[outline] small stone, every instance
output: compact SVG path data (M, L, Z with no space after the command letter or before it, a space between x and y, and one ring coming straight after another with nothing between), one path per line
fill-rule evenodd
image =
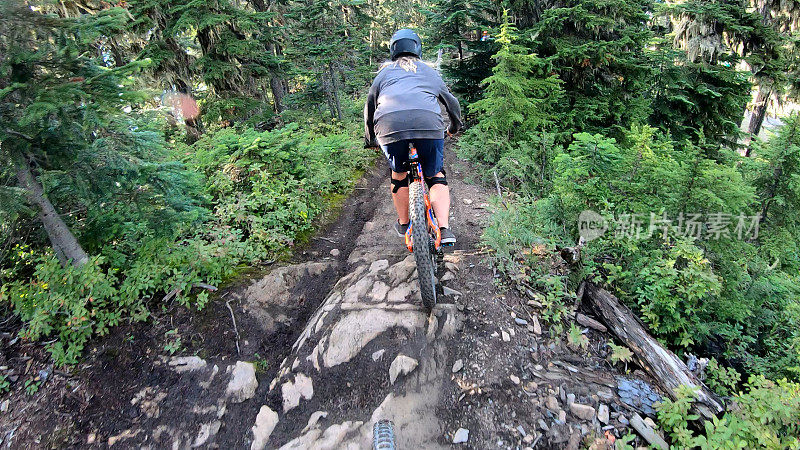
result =
M341 253L339 249L335 248L330 250L330 255L333 257L338 257L340 254Z
M443 295L448 296L459 297L464 295L461 292L454 289L449 288L449 287L444 286L442 287L443 291ZM461 306L463 305L458 305Z
M508 332L511 337L515 337L516 336L516 332L515 332L514 328L509 328Z
M517 325L524 326L528 325L528 321L524 319L519 318L515 318L515 322Z
M566 422L566 412L563 410L559 410L558 415L558 419L561 424L567 423Z
M516 428L519 433L524 437L528 435L527 434L524 429L521 425L518 425Z
M604 424L608 424L609 420L609 410L608 406L604 404L600 404L598 408L597 417L600 422Z
M452 442L454 444L465 443L468 441L469 435L469 430L468 430L464 428L459 428L455 433Z
M523 441L524 442L527 444L529 444L533 442L534 438L533 434L529 434L524 436Z
M281 385L282 401L284 412L288 411L299 405L301 397L307 400L313 398L314 391L312 379L302 373L298 373L295 377L294 382L290 381L287 381Z
M573 404L575 401L575 394L571 393L566 395L566 403L568 406Z
M520 383L520 379L516 376L512 374L512 375L509 376L510 380L516 385L519 385Z
M373 352L371 358L372 356L373 361L377 361L380 360L385 352L385 349L380 349L380 350Z
M650 427L654 429L658 428L656 424L653 420L653 419L649 417L645 417L643 421L646 424Z
M455 277L453 273L448 271L440 278L440 281L444 282L453 280Z
M546 422L542 419L538 419L538 424L541 429L546 432L549 431L549 427Z
M471 205L473 202L473 200L471 199L465 198L461 201L466 205Z
M569 407L572 414L579 418L583 420L590 420L594 419L595 415L595 408L589 405L585 405L577 403L572 403Z
M510 336L506 331L501 331L502 339L504 342L509 342L510 340Z
M527 330L532 333L534 332L534 330L533 326L529 324L528 326L527 324Z
M463 368L463 363L462 359L457 359L459 360L456 360L452 368L452 373L455 373L459 371Z
M533 315L532 318L533 325L534 331L535 334L540 335L542 334L542 330L537 316Z
M549 395L546 400L546 404L547 408L556 413L559 409L558 401L555 396Z
M623 425L629 425L630 422L629 421L624 415L620 415L617 420Z
M391 364L389 370L390 380L390 384L394 384L399 375L404 375L409 373L415 369L418 365L418 361L412 358L405 355L399 354Z
M226 395L235 403L239 403L244 401L253 397L258 386L258 384L255 373L255 366L251 363L242 361L238 361L234 367L231 378L226 389Z
M253 441L251 445L251 450L263 450L265 447L275 427L279 421L278 414L265 405L260 408L254 425L251 429L253 433L254 437Z
M215 435L219 430L222 424L219 420L206 424L202 424L193 444L192 443L192 448L200 447L205 445L209 439Z
M168 364L172 369L178 373L195 371L206 367L207 362L197 356L181 356L170 358Z
M0 403L0 412L7 412L9 409L10 401L11 400L7 399Z

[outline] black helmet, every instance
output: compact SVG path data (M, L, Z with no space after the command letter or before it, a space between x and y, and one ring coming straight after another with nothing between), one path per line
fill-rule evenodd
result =
M422 43L420 38L412 29L401 29L394 33L390 41L389 46L391 59L394 60L405 54L411 54L417 57L421 57Z

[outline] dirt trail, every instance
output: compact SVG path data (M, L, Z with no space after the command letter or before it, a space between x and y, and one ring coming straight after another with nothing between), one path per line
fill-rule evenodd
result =
M442 284L451 290L430 315L421 307L413 258L390 227L395 218L388 190L388 172L380 161L362 179L338 216L295 260L229 288L201 313L171 311L151 326L139 325L120 329L90 351L90 357L77 374L56 374L33 399L15 398L8 413L0 417L0 439L15 447L220 448L371 448L371 426L378 418L394 421L399 448L440 448L469 433L466 448L577 448L579 443L625 427L628 407L621 404L614 388L618 381L603 357L603 335L588 330L590 350L574 350L541 326L528 300L501 291L487 254L480 246L480 236L487 218L490 189L470 182L474 172L447 147L446 162L452 194L452 223L460 243L446 255ZM180 350L170 357L166 351L173 328L184 339ZM120 337L128 335L129 345L120 344Z

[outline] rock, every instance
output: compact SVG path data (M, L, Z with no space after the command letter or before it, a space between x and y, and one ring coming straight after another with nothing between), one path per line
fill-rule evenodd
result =
M443 295L448 296L452 296L456 297L459 296L463 296L463 294L459 291L444 286L442 287L443 291Z
M573 404L575 400L575 394L571 393L566 395L566 404L569 406Z
M440 281L444 282L453 280L455 277L453 273L448 271L440 278Z
M307 424L305 428L300 433L305 433L315 427L319 420L327 417L328 413L324 411L316 411L310 416Z
M541 326L538 319L538 316L534 315L532 318L534 333L541 336L542 332Z
M644 419L644 423L648 425L650 427L654 429L658 428L656 424L653 420L653 419L649 417L645 417Z
M454 444L465 443L468 441L469 435L469 430L462 428L460 428L455 432L452 443Z
M581 325L594 329L601 332L606 332L607 328L599 322L581 313L577 313L575 317L577 322Z
M527 436L527 434L524 429L521 425L518 425L516 429L523 437Z
M463 368L463 363L462 359L457 359L459 360L456 360L452 368L452 373L455 373L459 371Z
M609 390L604 388L597 391L597 395L599 399L607 402L611 402L614 398L613 393Z
M569 408L573 415L583 420L589 421L594 419L596 413L595 408L589 405L585 405L578 403L572 403Z
M7 412L9 409L10 400L8 399L7 399L0 403L0 412Z
M473 202L473 200L471 199L465 198L461 201L466 205L471 205Z
M382 358L383 354L385 353L385 349L381 349L372 353L372 357L373 361L377 361Z
M608 424L609 420L609 410L608 406L604 404L600 404L598 408L597 417L600 422L604 424Z
M338 257L340 254L341 253L339 249L338 249L335 248L330 250L330 255L333 257Z
M653 446L665 450L667 450L669 447L664 439L656 433L654 429L647 425L643 419L638 414L634 413L633 417L631 418L630 423L635 430L649 443Z
M617 420L622 424L625 425L629 425L630 422L629 421L624 415L620 415Z
M505 342L509 342L510 340L510 335L505 331L501 331L502 339Z
M528 325L528 321L524 319L519 318L515 318L515 322L517 325L524 326Z
M390 379L390 384L394 384L399 375L404 375L409 373L415 369L418 365L418 361L412 358L405 355L399 354L394 360L391 364L389 371Z
M218 420L213 422L205 424L202 424L193 444L192 443L192 448L200 447L206 444L210 438L217 434L222 424L221 421Z
M279 421L278 414L272 410L267 405L263 405L260 409L255 421L252 431L254 436L253 441L250 446L251 450L263 450L266 446L269 439L275 427Z
M169 358L168 366L178 373L195 371L206 367L207 363L205 360L197 356L181 356Z
M559 410L558 415L558 419L560 423L562 425L566 423L566 412L563 410Z
M284 412L288 411L299 405L300 399L303 398L307 400L311 399L314 393L312 380L304 374L298 373L295 377L294 382L288 381L282 384L281 388L283 401L283 408Z
M244 401L253 397L257 388L258 384L255 373L255 366L251 363L242 361L238 361L234 367L231 378L226 389L226 395L235 403L239 403Z
M549 431L549 427L546 422L542 419L538 419L538 424L541 429L545 432Z
M520 383L520 379L516 376L512 374L512 375L509 376L510 380L516 385L519 385Z
M548 396L546 400L546 404L547 408L554 412L558 412L559 408L558 399L557 401L556 397L551 395L552 396Z

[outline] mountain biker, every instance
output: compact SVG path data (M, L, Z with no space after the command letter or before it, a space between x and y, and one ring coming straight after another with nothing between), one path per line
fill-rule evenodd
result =
M381 147L391 168L392 199L399 218L393 228L402 237L409 227L409 182L407 168L409 142L414 144L421 160L425 181L429 188L431 204L440 227L442 244L454 244L457 239L449 227L450 197L443 162L444 135L445 129L439 101L443 103L451 120L447 133L453 135L462 125L459 103L446 86L437 70L420 60L422 45L420 37L411 29L400 29L392 36L389 46L391 59L382 64L370 89L364 111L366 147Z

